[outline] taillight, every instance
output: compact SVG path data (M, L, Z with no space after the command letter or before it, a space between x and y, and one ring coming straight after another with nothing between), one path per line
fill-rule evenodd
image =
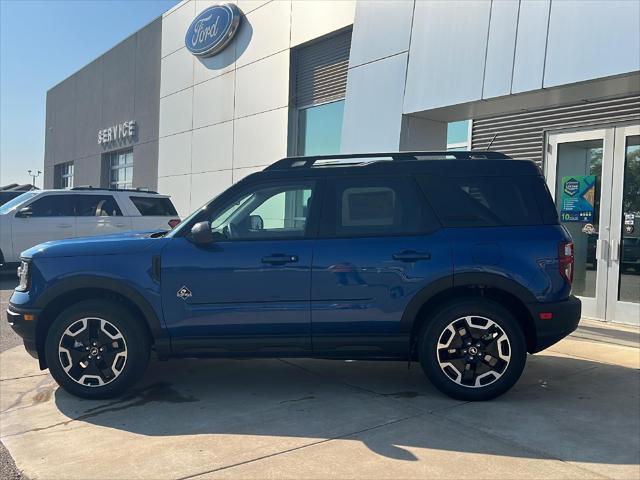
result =
M169 220L168 224L172 229L176 227L182 221L179 219L172 219L170 220Z
M573 280L574 268L574 246L573 242L561 242L559 245L559 251L558 256L559 264L559 268L561 276L570 284L571 284Z

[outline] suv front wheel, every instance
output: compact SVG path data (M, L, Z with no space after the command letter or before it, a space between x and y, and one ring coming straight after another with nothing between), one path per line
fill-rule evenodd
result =
M526 360L526 343L522 330L516 320L505 308L494 302L486 299L476 298L451 303L438 311L430 320L422 331L419 346L420 362L427 376L435 386L445 394L458 399L470 401L488 400L503 394L515 384L523 371Z
M150 350L149 337L140 322L123 305L103 300L85 300L62 312L49 329L45 342L45 351L47 363L51 374L59 385L73 395L91 399L108 398L117 396L135 383L145 372L149 360Z

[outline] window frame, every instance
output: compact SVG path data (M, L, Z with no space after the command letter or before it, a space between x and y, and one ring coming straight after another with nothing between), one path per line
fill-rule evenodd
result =
M41 195L37 195L27 203L20 206L20 208L15 211L14 216L17 216L22 208L32 208L34 204L40 201L44 201L48 199L50 202L52 197L57 197L64 198L67 203L68 210L70 211L70 215L65 215L55 216L51 215L47 216L37 215L30 215L26 218L76 218L75 204L70 197L72 196L67 194L62 193L51 193L53 194Z
M70 161L59 164L55 166L57 170L57 177L54 182L57 183L57 188L62 189L72 189L74 186L74 177L75 167L73 161Z
M134 148L128 148L126 149L118 150L106 153L106 161L105 163L108 170L108 176L107 180L108 184L108 188L120 190L133 188L134 165L135 161L134 156ZM112 174L115 170L119 172L131 167L131 181L112 181ZM127 154L131 153L131 162L120 165L112 165L113 158L118 158L122 155L125 155L125 160Z
M406 174L384 175L352 175L327 177L323 192L322 210L318 234L318 239L345 239L424 236L432 234L443 228L441 223L424 193L414 178ZM342 235L337 233L338 207L336 192L336 182L351 179L358 181L366 179L375 181L377 179L381 180L398 179L403 181L411 187L416 197L421 200L423 209L425 208L432 221L432 228L427 228L427 225L420 225L416 232L391 232L367 233ZM357 188L354 183L353 188Z
M69 196L73 198L72 199L73 210L76 217L83 218L94 218L98 219L113 218L121 217L125 216L115 196L116 195L104 194L78 194ZM96 215L97 211L95 211L93 215L80 215L80 203L81 199L85 199L87 198L110 199L114 202L118 213L115 215ZM95 208L97 209L97 203Z
M248 183L239 183L205 205L202 209L175 232L174 236L178 237L182 236L189 238L191 229L195 224L204 221L209 221L229 207L231 203L258 190L265 188L292 185L300 185L306 183L310 185L313 197L321 200L313 200L305 222L305 231L303 236L275 236L267 238L244 238L217 240L213 244L222 244L240 242L311 240L317 238L320 212L323 197L324 185L324 180L316 177L298 177L287 179L270 179L258 180Z

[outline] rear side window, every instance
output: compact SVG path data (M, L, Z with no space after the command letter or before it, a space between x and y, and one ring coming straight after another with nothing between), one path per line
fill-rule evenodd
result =
M554 222L545 222L540 211L540 202L544 203L548 192L542 183L535 177L454 177L422 176L419 181L442 224L448 227L474 227L537 225Z
M28 209L23 215L33 217L58 217L73 216L73 206L69 195L46 195L36 200L25 208Z
M439 226L412 179L401 177L376 178L376 177L329 179L326 205L323 212L322 235L342 237L358 236L397 235L409 235L435 230Z
M133 196L129 197L142 216L177 216L177 212L170 199L165 197L139 197Z
M76 213L77 216L89 217L98 216L96 217L113 216L122 216L122 213L118 205L113 196L109 195L75 195Z

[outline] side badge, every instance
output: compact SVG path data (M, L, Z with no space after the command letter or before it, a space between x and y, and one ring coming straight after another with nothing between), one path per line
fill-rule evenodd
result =
M192 293L191 292L187 287L183 285L177 292L177 297L182 298L180 299L185 300L188 298L192 297Z

